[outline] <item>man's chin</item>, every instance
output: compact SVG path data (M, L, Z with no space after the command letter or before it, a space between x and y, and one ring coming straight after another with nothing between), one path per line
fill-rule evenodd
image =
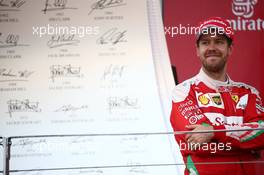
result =
M219 73L223 71L223 67L221 67L217 65L209 65L205 66L205 69L209 72L215 73Z

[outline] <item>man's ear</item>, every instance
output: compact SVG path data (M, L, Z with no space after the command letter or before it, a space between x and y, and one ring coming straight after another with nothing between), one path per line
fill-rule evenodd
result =
M228 49L229 49L229 55L231 55L233 51L233 44L231 44Z
M199 54L199 45L198 44L200 43L196 44L195 45L196 49L196 53L197 57L201 56Z

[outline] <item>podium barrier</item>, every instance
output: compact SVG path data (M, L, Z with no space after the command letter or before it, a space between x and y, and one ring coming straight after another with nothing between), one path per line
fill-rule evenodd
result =
M182 166L186 165L182 163L178 163L158 164L141 164L121 165L98 166L77 167L73 167L69 168L65 167L52 168L48 169L38 169L18 170L14 170L10 169L10 165L11 157L10 150L12 146L12 139L33 138L40 138L44 137L48 138L53 137L88 137L100 137L105 136L109 137L128 136L137 136L160 135L175 135L190 134L199 133L222 132L234 132L243 131L260 130L264 130L264 128L258 128L254 129L250 128L248 129L224 130L217 130L195 131L184 131L168 132L136 133L121 133L99 134L91 134L69 135L39 135L23 136L1 137L0 137L2 140L0 144L3 148L3 170L2 172L0 171L4 175L8 175L11 173L21 172L44 171L68 170L93 169L117 168L121 168L142 167L147 167L170 166ZM264 161L241 161L239 162L197 162L194 164L209 164L207 165L216 164L263 164L264 162Z

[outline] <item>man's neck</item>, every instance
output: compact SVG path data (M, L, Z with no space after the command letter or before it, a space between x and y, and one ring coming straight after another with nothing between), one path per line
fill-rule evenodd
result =
M224 70L221 72L216 72L218 73L213 72L209 72L203 68L203 70L206 74L207 75L211 78L215 80L224 82L227 81L228 78L226 74L226 71Z

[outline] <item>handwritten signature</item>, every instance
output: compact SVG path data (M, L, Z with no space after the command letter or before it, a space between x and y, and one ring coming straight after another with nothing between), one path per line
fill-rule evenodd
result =
M104 71L102 78L104 80L108 80L106 79L113 80L120 79L123 75L125 71L125 68L128 66L122 65L114 65L110 64L112 65L107 66Z
M0 11L19 11L19 8L23 6L26 2L27 1L21 0L0 0Z
M126 4L124 1L125 0L96 0L98 1L92 4L90 12L87 14L89 15L95 10L100 10L102 9L115 7L127 5Z
M12 113L17 112L41 112L41 109L39 107L39 102L31 102L27 99L23 101L17 100L10 100L7 102L8 106L8 112L10 116L11 117L12 117Z
M19 39L19 35L10 34L9 33L4 41L1 41L0 39L0 48L6 48L20 46L28 46L30 45L22 44L18 44ZM0 38L2 35L2 33L0 33Z
M81 67L74 67L70 64L68 65L64 65L66 66L60 65L52 65L50 68L51 78L53 81L54 83L55 78L64 77L81 77Z
M102 44L100 45L108 44L109 44L109 43L114 45L118 43L125 42L127 42L126 38L125 38L127 30L126 32L126 30L120 31L119 32L117 28L113 28L111 29L106 32L98 39L97 40L97 44Z
M17 143L16 141L14 144L11 145L15 147L16 146L21 146L23 147L28 146L32 147L37 144L41 144L45 143L45 144L47 143L46 139L39 139L35 140L34 138L34 140L26 138L27 139L19 139Z
M53 112L65 112L63 113L69 112L73 112L83 110L88 109L88 106L87 105L83 105L79 107L76 107L70 104L71 105L64 105L58 109Z
M139 162L135 162L130 160L127 162L127 165L131 166L130 170L129 171L129 172L135 174L133 173L137 174L139 173L142 174L146 174L150 173L146 171L146 168L141 166L143 164Z
M75 137L71 139L73 140L70 140L69 145L76 144L84 144L94 142L94 139L92 137L80 136L79 137Z
M144 140L148 137L145 135L143 136L129 136L122 138L121 138L120 142L121 144L126 143L134 143L141 142L146 141Z
M54 11L63 10L70 9L75 10L78 8L72 7L67 7L67 0L53 0L53 3L50 3L51 0L46 0L44 9L42 10L46 15L47 11Z
M1 79L2 76L3 78L2 80L0 79L0 81L1 82L19 81L28 81L28 78L34 73L33 71L25 70L20 71L16 71L12 69L0 68L0 77Z
M137 174L135 173L140 174L149 174L149 171L148 173L145 167L137 166L139 167L132 167L129 171L129 172L133 173Z
M114 111L112 110L119 109L137 109L139 107L138 104L138 99L136 98L130 98L127 96L123 97L110 97L106 100L108 100L108 104L109 112L111 113Z
M47 46L50 48L55 48L67 45L78 45L78 44L80 41L76 39L74 39L75 35L74 34L70 35L62 34L64 35L53 35L49 41L47 42Z

